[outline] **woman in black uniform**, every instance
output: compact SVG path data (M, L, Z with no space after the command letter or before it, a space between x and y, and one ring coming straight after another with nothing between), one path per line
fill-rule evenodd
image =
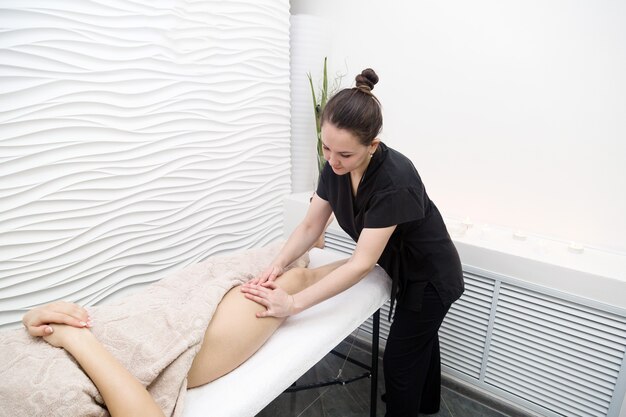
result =
M322 137L324 153L327 162L320 176L318 188L304 220L294 231L277 257L263 274L242 287L247 297L265 306L266 310L259 317L292 315L336 294L356 283L378 263L392 278L391 304L396 306L384 354L384 368L386 391L387 417L416 416L420 413L435 413L439 410L440 394L440 366L438 330L451 304L462 295L464 286L459 256L450 238L440 213L428 196L416 169L408 158L388 147L377 138L382 126L381 105L371 91L379 79L373 70L367 69L356 77L356 87L342 90L329 100L322 115ZM273 281L290 262L308 250L323 230L332 212L339 224L357 243L354 253L346 263L314 285L291 296L280 290Z

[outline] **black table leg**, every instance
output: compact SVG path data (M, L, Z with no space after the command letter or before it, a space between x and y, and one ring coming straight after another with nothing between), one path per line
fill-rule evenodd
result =
M373 326L371 358L372 359L371 366L371 387L370 410L370 417L376 417L377 405L378 368L379 342L380 310L377 310L373 316Z

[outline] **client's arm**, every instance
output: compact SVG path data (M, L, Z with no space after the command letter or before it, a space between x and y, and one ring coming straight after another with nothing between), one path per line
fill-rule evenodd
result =
M50 318L58 314L54 304L45 306L29 312L23 323L48 323L43 338L53 346L62 348L72 355L93 382L102 396L109 412L112 417L131 416L160 417L165 415L141 383L120 364L104 347L87 328L80 328L64 324L50 323ZM80 306L75 306L80 310Z
M285 318L269 317L261 319L257 318L258 314L266 309L263 306L246 298L238 286L230 290L221 301L207 328L201 349L195 358L188 374L188 387L191 388L208 383L222 376L236 368L256 352L282 323ZM288 294L296 293L320 280L345 262L343 260L313 269L299 268L291 269L277 278L275 283Z

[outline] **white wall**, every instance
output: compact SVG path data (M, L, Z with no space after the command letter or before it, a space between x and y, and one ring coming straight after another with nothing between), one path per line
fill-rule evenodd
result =
M231 1L135 1L93 2L24 0L5 4L0 16L0 309L0 326L16 322L27 307L60 298L88 305L163 276L215 253L262 245L282 236L282 200L290 191L289 5L287 0Z
M290 30L290 59L291 121L291 160L293 169L291 173L292 193L306 191L310 192L317 183L318 175L317 159L314 157L317 153L316 124L310 83L308 77L308 73L318 73L323 67L323 62L331 43L327 19L310 15L292 15ZM321 78L316 78L314 84L317 97L321 87Z
M385 124L382 139L413 159L432 198L446 216L524 230L528 234L542 235L626 253L626 76L626 3L619 1L572 2L565 0L531 1L433 1L291 0L291 14L306 13L328 18L332 39L328 55L333 72L347 73L343 85L352 85L354 75L367 66L375 69L382 78L375 91L384 105Z

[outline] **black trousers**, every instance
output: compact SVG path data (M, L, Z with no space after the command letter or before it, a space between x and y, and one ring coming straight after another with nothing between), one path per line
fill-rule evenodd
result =
M438 412L440 405L441 377L440 354L438 331L443 320L449 308L443 304L434 287L429 284L424 291L422 311L416 312L397 305L386 345L383 360L386 394L385 398L387 410L385 417L417 417L419 412L431 414Z

